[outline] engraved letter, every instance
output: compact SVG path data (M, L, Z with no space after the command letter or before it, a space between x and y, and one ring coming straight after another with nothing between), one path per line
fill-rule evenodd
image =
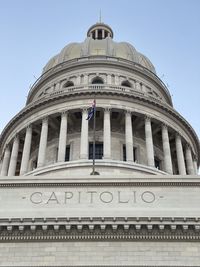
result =
M52 192L52 193L49 198L47 202L45 203L48 204L49 204L50 201L54 201L56 204L60 204L55 193L56 192Z
M112 193L108 191L105 191L101 193L100 196L100 200L104 203L109 203L113 201L113 194ZM107 198L106 196L107 194Z
M67 199L71 199L73 197L73 193L69 191L67 192L65 192L65 205L67 203Z
M121 191L118 191L118 203L128 203L130 199L130 198L126 200L122 200L121 197Z
M35 192L33 193L32 193L30 197L30 201L34 204L38 204L42 203L42 193L40 192Z
M90 203L93 203L93 194L96 194L98 192L94 191L90 191L86 192L89 193L91 197L90 198Z
M155 200L155 194L154 193L149 191L146 191L142 193L141 198L144 202L149 203L153 203Z
M136 203L137 202L136 199L136 191L133 191L133 202Z

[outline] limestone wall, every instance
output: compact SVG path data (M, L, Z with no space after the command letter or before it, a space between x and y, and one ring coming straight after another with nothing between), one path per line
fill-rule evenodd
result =
M200 266L200 242L108 242L102 241L104 242L41 242L7 243L0 243L0 266L78 266L76 265L85 266L103 266L107 265L112 266Z

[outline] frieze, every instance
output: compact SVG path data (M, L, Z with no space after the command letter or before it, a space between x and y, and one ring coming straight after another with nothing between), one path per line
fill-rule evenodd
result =
M157 178L154 176L149 176L147 180L146 176L142 178L125 178L117 179L106 177L96 178L95 182L91 177L77 178L59 178L35 177L28 177L22 183L23 178L15 178L9 177L10 182L1 181L1 185L6 187L1 187L1 196L0 219L10 218L11 219L21 216L26 222L26 218L37 218L41 216L48 218L50 217L59 218L63 215L74 218L77 217L83 218L88 217L119 217L123 218L132 217L142 218L159 217L159 218L174 217L198 218L200 210L199 206L200 196L200 183L198 178L194 176L184 177L178 179L167 176L167 178ZM166 186L158 186L163 179ZM177 186L171 185L170 178ZM199 186L191 186L191 183L195 183ZM187 182L190 186L186 186ZM196 219L195 223L199 222Z
M31 193L29 199L32 204L39 205L46 204L44 205L54 204L63 205L61 204L69 205L72 203L78 205L83 203L81 202L86 202L85 204L111 204L129 204L136 205L141 202L149 204L155 202L157 197L155 193L151 191L145 191L139 192L135 190L129 191L127 196L124 192L120 190L116 191L108 190L103 190L99 192L95 190L89 190L84 192L83 190L73 191L69 191L59 192L54 191L46 192L42 192L38 191Z

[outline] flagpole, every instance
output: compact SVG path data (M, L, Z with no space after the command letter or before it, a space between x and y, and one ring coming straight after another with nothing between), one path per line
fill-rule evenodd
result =
M92 171L91 175L99 175L99 172L95 171L95 143L96 127L96 107L95 105L93 120L93 160ZM95 103L96 103L96 99L94 98Z

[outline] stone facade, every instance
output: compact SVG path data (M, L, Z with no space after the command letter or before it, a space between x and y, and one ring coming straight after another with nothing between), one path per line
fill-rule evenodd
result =
M200 221L199 217L200 185L198 170L200 155L199 140L191 126L173 107L170 94L163 82L157 77L153 64L130 44L113 42L113 30L107 24L97 23L88 30L86 41L80 44L69 44L56 56L51 59L44 68L43 73L30 90L26 105L6 126L0 137L0 198L1 202L0 215L0 266L200 266ZM87 121L88 111L94 99L96 100L95 114L96 118L95 145L96 169L100 175L91 175L93 158L93 119Z
M12 243L0 244L1 258L0 266L153 266L200 266L200 261L199 257L200 253L200 244L192 242L140 242L142 241L134 242L111 242L107 241L89 242L81 241L83 242L42 242L38 243L32 242L27 243L23 242L19 243ZM14 253L15 257L11 257Z

